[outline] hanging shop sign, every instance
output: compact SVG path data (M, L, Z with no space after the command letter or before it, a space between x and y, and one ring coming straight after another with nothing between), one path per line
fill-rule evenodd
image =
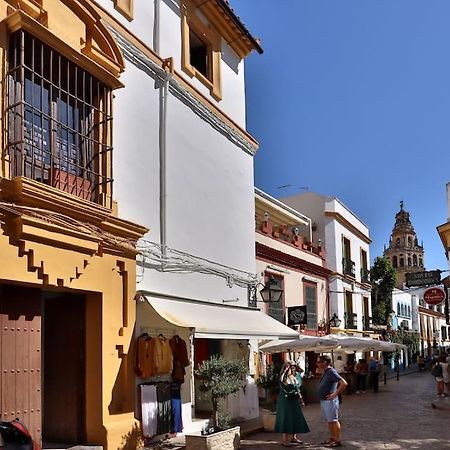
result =
M287 307L288 321L288 326L300 325L307 324L307 314L306 305L301 306Z
M441 280L441 270L434 270L432 271L426 271L406 273L405 275L406 281L406 287L418 287L423 286L440 284Z
M445 299L446 298L446 294L444 289L439 287L428 288L424 293L423 296L424 301L429 305L438 305L442 303Z

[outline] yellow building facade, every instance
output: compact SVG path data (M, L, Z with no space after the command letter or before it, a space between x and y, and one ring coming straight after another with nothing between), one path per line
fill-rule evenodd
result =
M132 340L135 320L136 241L147 232L146 228L118 217L112 190L112 101L114 89L122 86L119 77L125 66L117 45L90 2L83 0L0 0L0 68L2 75L2 153L0 171L0 321L1 369L0 384L1 420L22 419L37 442L48 443L102 445L109 448L126 448L133 445L138 426L134 417L134 384Z

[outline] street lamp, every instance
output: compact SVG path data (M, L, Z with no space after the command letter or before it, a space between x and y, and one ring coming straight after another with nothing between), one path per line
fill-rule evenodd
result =
M260 294L263 302L268 303L277 303L282 299L283 289L281 285L281 281L271 277L266 282L263 288L261 289Z
M334 313L329 322L330 327L337 328L340 326L342 321L339 319L336 313Z

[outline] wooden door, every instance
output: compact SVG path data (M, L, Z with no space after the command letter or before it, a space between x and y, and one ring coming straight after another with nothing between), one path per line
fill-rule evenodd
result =
M18 418L25 424L36 442L41 443L41 309L40 290L32 288L10 285L0 285L0 348L1 352L0 363L0 382L1 420L8 421Z
M72 444L79 444L85 442L85 414L85 296L65 294L56 296L44 294L44 362L43 369L44 373L43 428L43 437L45 442L52 442Z

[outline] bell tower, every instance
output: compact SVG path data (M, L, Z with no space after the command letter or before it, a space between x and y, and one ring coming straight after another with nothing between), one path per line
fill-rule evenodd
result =
M418 246L418 240L413 226L410 220L410 213L404 210L404 204L401 200L400 208L395 217L395 224L390 239L388 248L385 246L383 255L388 258L395 269L397 273L397 282L396 287L402 289L405 282L405 277L406 273L424 271L424 251L423 244Z

